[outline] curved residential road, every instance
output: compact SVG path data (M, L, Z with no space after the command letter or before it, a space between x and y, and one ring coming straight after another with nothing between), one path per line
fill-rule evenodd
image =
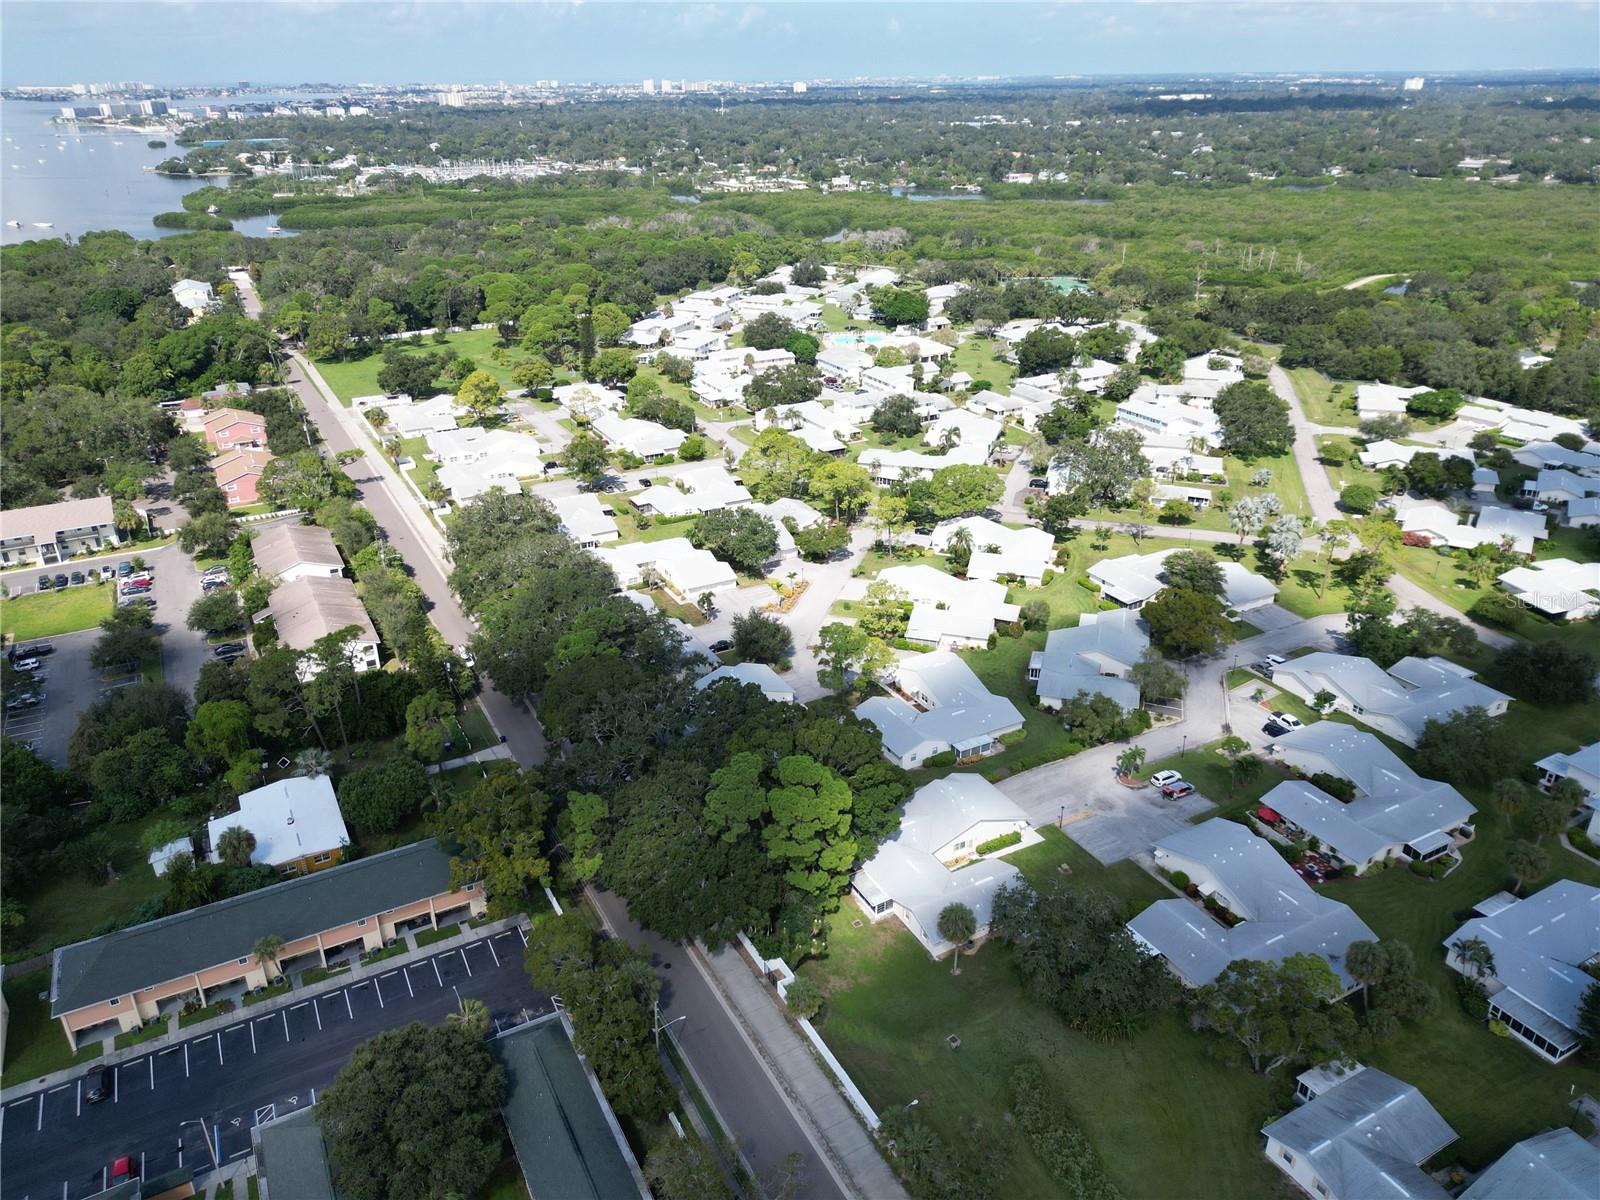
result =
M1364 276L1343 285L1343 290L1355 290L1374 282L1397 277L1398 273L1382 273Z

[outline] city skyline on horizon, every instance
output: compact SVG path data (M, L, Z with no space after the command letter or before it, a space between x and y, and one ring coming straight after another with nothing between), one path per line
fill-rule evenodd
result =
M1211 2L974 4L961 0L843 5L826 0L770 4L666 3L315 3L293 0L245 5L223 0L188 3L50 3L10 0L0 5L6 31L0 62L8 86L38 86L115 79L143 79L158 87L234 86L231 81L393 86L456 82L473 87L554 78L575 84L624 85L656 80L895 82L1266 75L1477 74L1595 69L1595 61L1559 61L1594 45L1595 7L1589 3L1463 4ZM291 21L299 41L286 62L283 34ZM213 65L220 50L229 54L225 71Z

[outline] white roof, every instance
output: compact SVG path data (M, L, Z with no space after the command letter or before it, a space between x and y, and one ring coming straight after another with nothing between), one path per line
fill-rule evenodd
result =
M591 493L579 493L571 495L547 497L556 512L564 532L575 541L582 542L607 539L618 536L619 532L614 518L610 512L602 507L597 497Z
M897 474L902 477L924 473L930 475L944 467L954 465L985 465L988 457L988 448L958 444L945 454L935 455L906 450L869 449L859 454L858 463L872 472Z
M626 404L626 396L619 391L594 383L581 382L556 386L552 393L554 400L576 414L594 416L603 411L618 411Z
M1005 434L1001 422L961 409L951 409L935 418L926 428L923 439L924 443L931 446L940 446L947 431L954 431L957 438L956 444L988 451Z
M781 498L772 502L752 504L753 509L764 514L781 530L785 528L784 521L792 518L798 528L805 529L824 522L826 518L816 509L802 501L791 498Z
M986 640L997 622L1011 622L1018 619L1021 607L1006 601L1007 588L995 581L959 580L925 563L887 568L880 572L878 578L904 591L914 604L906 635L909 640L937 643L947 637L969 640Z
M250 862L278 866L307 855L335 850L350 840L330 779L325 775L286 778L239 795L240 811L208 821L208 828L214 860L222 832L240 825L256 837Z
M758 686L769 699L791 702L796 698L793 687L787 683L768 665L757 663L740 663L718 667L696 681L695 686L698 690L703 690L722 680L732 680L740 684Z
M1595 593L1600 591L1600 563L1580 563L1562 558L1545 560L1504 572L1497 578L1504 587L1541 611L1559 613L1580 610L1600 603Z
M1370 658L1326 652L1315 652L1288 661L1274 670L1274 680L1291 679L1312 696L1324 688L1368 714L1390 719L1419 735L1429 719L1443 720L1463 709L1475 706L1489 708L1510 698L1475 679L1470 672L1443 659L1406 657L1386 671Z
M1090 578L1100 584L1107 597L1123 605L1140 605L1152 598L1165 586L1161 572L1165 558L1178 550L1171 549L1142 555L1130 555L1104 560L1089 567ZM1242 611L1269 601L1276 595L1276 585L1231 560L1220 560L1224 583L1224 602L1228 607Z
M1041 698L1066 700L1086 691L1107 696L1127 711L1138 707L1140 700L1139 686L1131 681L1102 674L1104 668L1112 664L1125 670L1134 666L1151 642L1141 620L1133 609L1085 613L1077 626L1049 631L1044 649L1031 656L1030 667L1038 667L1037 693Z
M591 426L608 444L646 458L674 452L682 445L687 436L682 430L670 429L655 422L607 413L594 418Z
M959 530L965 529L970 536L974 553L967 572L969 579L993 580L1000 574L1016 575L1037 580L1053 562L1055 547L1053 536L1038 527L1011 528L985 517L972 516L942 522L935 527L929 543L936 549L947 552L951 540Z
M408 404L396 404L388 403L381 405L388 418L388 426L405 437L416 437L457 427L456 404L454 396L443 394L429 399Z
M990 693L963 660L947 651L936 651L903 659L895 670L899 689L925 705L920 709L895 696L875 696L858 706L854 714L879 728L886 749L900 759L921 749L925 755L948 749L959 751L987 744L1001 733L1021 727L1024 717L1009 700Z

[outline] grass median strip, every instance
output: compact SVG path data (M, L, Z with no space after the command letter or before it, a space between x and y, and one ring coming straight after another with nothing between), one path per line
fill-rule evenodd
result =
M60 590L26 594L0 602L0 628L20 643L93 628L111 612L112 589L103 585L79 585Z
M243 1006L249 1007L275 998L288 993L292 988L287 980L280 984L268 987L260 992L247 993L243 999Z
M170 1021L165 1018L158 1018L141 1029L118 1034L114 1040L114 1049L121 1050L166 1035L170 1030Z
M415 937L416 944L420 947L437 943L456 936L461 932L461 925L451 925L437 929L420 931Z

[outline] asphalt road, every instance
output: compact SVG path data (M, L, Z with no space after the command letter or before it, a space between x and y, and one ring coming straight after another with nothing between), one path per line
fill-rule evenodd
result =
M670 1023L677 1044L694 1067L713 1104L758 1177L778 1167L789 1154L799 1152L803 1156L802 1177L796 1200L844 1200L844 1194L765 1068L684 946L643 928L628 915L626 903L612 893L597 890L592 893L611 932L626 944L646 950L663 984L659 1000L662 1021Z
M551 1010L546 999L530 987L523 966L523 939L516 929L457 948L257 1016L243 1008L236 1024L118 1065L112 1099L91 1106L82 1096L89 1088L82 1080L15 1099L0 1111L0 1200L79 1200L103 1190L103 1174L114 1159L126 1154L143 1163L146 1176L189 1166L205 1171L248 1154L253 1125L314 1102L356 1046L382 1031L418 1020L436 1025L457 1008L458 997L483 999L493 1020L509 1025Z

